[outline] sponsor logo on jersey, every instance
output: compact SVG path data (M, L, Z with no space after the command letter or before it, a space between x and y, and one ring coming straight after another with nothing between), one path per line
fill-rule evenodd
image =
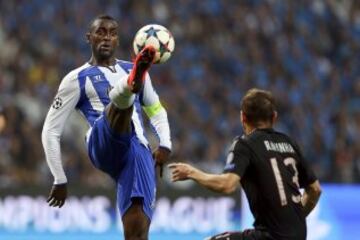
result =
M105 80L102 75L97 75L93 77L93 82L96 83L105 81Z

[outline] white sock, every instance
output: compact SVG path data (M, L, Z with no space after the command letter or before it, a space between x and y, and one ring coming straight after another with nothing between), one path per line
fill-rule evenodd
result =
M131 92L127 84L127 76L126 79L122 79L115 85L113 89L110 90L109 95L110 98L113 103L120 109L126 109L133 105L135 98L135 94Z

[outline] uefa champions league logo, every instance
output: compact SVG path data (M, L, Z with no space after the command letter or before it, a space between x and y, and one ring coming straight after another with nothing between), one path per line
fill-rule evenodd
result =
M54 109L58 109L61 108L61 107L63 103L62 99L60 97L56 97L53 102L52 106Z

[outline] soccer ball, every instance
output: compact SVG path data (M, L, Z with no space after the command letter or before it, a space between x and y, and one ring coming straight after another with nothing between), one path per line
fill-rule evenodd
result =
M150 45L154 47L156 51L154 63L164 63L170 58L175 47L175 42L173 37L171 33L168 29L163 26L155 24L151 24L143 27L137 32L134 39L133 44L134 51L136 55L146 46Z

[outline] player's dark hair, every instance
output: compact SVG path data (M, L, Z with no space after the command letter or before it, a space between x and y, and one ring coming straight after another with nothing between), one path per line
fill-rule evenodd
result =
M276 111L275 100L271 92L255 88L248 91L243 98L241 102L241 109L246 117L249 123L255 126L261 122L272 122L274 112Z
M96 16L95 18L91 20L88 26L88 31L90 32L92 29L94 22L98 20L107 20L117 22L116 19L109 15L103 14Z

